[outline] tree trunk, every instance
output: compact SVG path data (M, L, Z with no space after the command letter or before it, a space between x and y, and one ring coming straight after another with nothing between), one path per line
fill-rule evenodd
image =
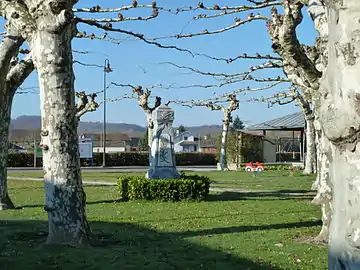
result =
M327 10L329 31L328 46L328 65L322 77L319 91L320 101L318 105L321 124L325 135L330 142L331 153L329 157L329 175L333 190L333 213L330 226L329 245L329 259L328 269L333 270L342 269L351 270L360 269L360 214L360 153L359 149L360 135L360 79L359 75L360 63L359 59L360 51L360 33L359 29L360 7L360 0L344 0L340 1L324 0Z
M148 137L148 147L149 153L151 152L151 148L153 135L154 129L154 125L152 117L152 114L147 114L147 121Z
M76 114L72 52L71 44L72 36L72 29L70 24L61 29L54 31L38 30L31 44L34 57L34 62L38 72L39 78L42 121L42 133L43 163L46 199L45 200L45 209L48 213L49 231L47 243L52 244L67 244L76 245L86 243L89 236L89 228L85 212L86 198L82 184L78 146L77 126L78 122Z
M11 200L8 194L7 183L7 167L9 147L9 128L11 119L11 115L12 101L14 95L12 91L8 91L4 85L3 90L5 91L1 91L0 96L0 103L2 107L0 115L0 210L13 209L14 205Z
M314 198L312 202L314 204L321 205L322 215L322 228L319 234L315 239L316 242L327 243L329 235L329 229L332 213L332 186L329 177L329 162L328 155L330 155L329 143L327 139L324 135L320 135L318 141L319 145L318 149L319 155L319 164L318 177L317 194Z
M316 153L315 134L314 122L314 118L311 116L306 118L307 127L306 132L306 149L307 147L304 173L306 174L310 174L315 172Z
M316 130L318 131L316 131L315 141L317 146L316 150L316 178L312 185L311 190L318 190L320 186L320 177L322 168L322 158L323 156L321 154L322 151L321 146L322 148L320 141L320 135L319 135L321 131Z
M227 164L227 156L226 152L227 144L227 138L230 122L230 115L225 109L224 116L223 126L222 133L221 142L220 153L219 170L223 171L228 169Z

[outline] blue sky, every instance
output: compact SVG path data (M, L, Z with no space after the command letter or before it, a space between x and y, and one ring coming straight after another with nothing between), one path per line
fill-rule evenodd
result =
M166 85L174 84L179 85L208 84L216 82L213 78L194 74L166 65L158 63L165 62L171 62L181 65L191 66L204 71L237 73L248 70L250 66L261 63L250 60L239 60L229 64L200 57L193 57L186 53L168 49L162 49L127 36L109 32L110 36L121 41L119 45L103 41L84 39L75 39L73 43L74 50L88 51L88 54L74 54L75 59L85 63L103 65L105 59L108 58L114 71L108 75L107 83L112 82L148 86L161 84ZM208 55L227 58L236 56L245 52L250 55L258 52L262 54L272 54L271 43L263 20L238 27L228 32L215 35L195 37L188 39L168 39L158 41L164 44L170 44ZM205 29L214 30L233 24L235 16L226 16L214 19L207 19L192 21L192 17L200 12L188 12L177 15L161 12L158 18L147 22L141 21L129 21L118 23L116 27L144 34L148 37L154 37L172 35L181 32L185 33L198 32ZM178 99L184 100L214 98L214 93L219 94L226 93L247 86L254 87L250 82L230 85L219 88L202 88L172 89L154 88L152 95L161 95L164 101ZM246 102L241 102L239 110L233 113L248 123L253 124L300 110L292 104L268 108L267 104ZM175 125L184 125L221 124L222 113L218 111L210 111L206 108L189 108L176 105L170 105L175 111ZM108 122L121 122L144 125L146 120L142 111L138 106L136 100L125 100L118 102L107 103L107 116ZM14 101L12 117L14 118L20 115L40 115L37 76L35 72L26 81L22 88L33 88L32 93L17 95ZM85 90L89 92L97 92L103 89L103 73L101 68L95 67L86 67L75 64L74 68L76 77L76 90ZM304 9L304 21L298 31L301 42L308 44L312 44L316 35L310 19ZM157 2L159 6L170 8L182 7L191 5L195 6L198 1L162 0ZM270 90L247 93L239 96L241 101L245 101L251 97L270 96L280 88ZM115 98L131 92L131 89L111 87L107 91L108 98ZM83 121L102 121L103 111L101 107L97 112L89 113L82 118ZM143 16L151 14L151 9L138 9L121 13L125 16ZM107 0L107 7L116 7L131 3L131 1ZM234 5L245 4L246 0L223 0L217 4ZM80 0L77 7L90 7L100 1L90 0ZM81 25L78 29L101 35L102 31ZM260 75L272 76L275 72L265 71ZM206 5L213 6L217 1L205 1ZM235 15L240 18L246 18L247 13ZM137 1L142 4L148 4L152 1ZM102 100L101 93L98 100Z

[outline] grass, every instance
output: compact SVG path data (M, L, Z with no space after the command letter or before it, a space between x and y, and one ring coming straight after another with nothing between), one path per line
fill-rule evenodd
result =
M0 264L2 270L23 269L152 269L255 269L261 270L274 269L327 269L327 248L302 243L299 239L315 236L320 230L319 220L320 214L319 208L310 204L311 196L307 195L297 196L286 196L275 193L270 194L259 192L249 194L232 192L211 194L206 202L167 203L153 202L117 202L118 196L115 188L107 186L86 186L88 218L94 234L103 239L98 246L76 249L65 247L41 247L47 232L46 214L42 206L44 201L43 186L41 182L9 180L9 191L14 203L19 206L18 210L0 212ZM246 181L262 181L264 190L277 187L288 190L302 185L297 183L302 177L296 180L286 179L278 173L278 177L250 178ZM231 179L239 174L233 173L224 173ZM303 189L310 189L307 184Z
M299 172L295 172L293 176L289 176L289 172L285 171L266 171L257 177L253 177L253 174L242 171L232 172L187 172L187 174L207 175L212 181L211 187L223 188L224 187L241 189L260 190L299 190L301 191L308 190L315 178L315 175L303 175ZM84 180L110 181L111 182L116 181L120 174L129 174L129 173L105 172L97 173L99 172L83 172L82 175ZM42 172L9 172L9 176L16 177L23 177L40 178L43 176ZM144 175L144 172L135 172L130 174L137 175Z

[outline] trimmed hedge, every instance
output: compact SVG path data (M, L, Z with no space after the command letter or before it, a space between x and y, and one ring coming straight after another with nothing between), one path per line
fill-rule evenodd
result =
M285 164L283 163L275 164L277 163L272 163L268 164L264 164L265 170L266 171L281 171L288 170L293 167L292 163ZM243 172L247 163L241 163L240 166L239 170Z
M182 176L182 178L174 179L148 179L143 176L121 176L117 183L120 196L121 199L126 201L131 200L148 200L171 201L199 201L204 200L209 193L210 181L209 177L193 175L194 176Z
M110 153L106 154L106 162L107 166L149 166L148 152L121 152L119 153ZM215 155L210 153L176 153L176 162L177 166L205 166L216 165ZM32 153L9 153L8 162L8 167L33 167L34 163L34 158ZM102 166L102 153L94 153L94 166ZM87 159L81 159L81 166L91 166L91 162ZM42 158L37 158L37 166L40 167L42 166Z

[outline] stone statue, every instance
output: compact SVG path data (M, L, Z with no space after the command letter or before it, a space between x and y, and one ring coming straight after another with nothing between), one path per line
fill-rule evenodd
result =
M174 151L173 132L172 126L174 119L174 111L168 106L163 104L153 111L154 132L152 139L151 147L150 166L146 175L147 178L152 179L179 178L180 176L176 169L175 155Z

